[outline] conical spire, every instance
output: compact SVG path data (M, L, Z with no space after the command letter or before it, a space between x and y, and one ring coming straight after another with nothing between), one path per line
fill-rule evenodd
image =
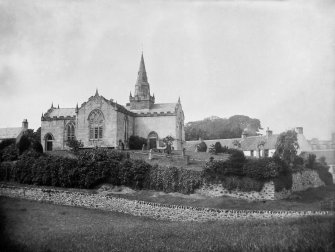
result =
M137 83L138 84L142 83L146 83L148 82L147 77L145 66L143 54L143 53L142 51L141 58L138 74Z
M95 96L99 96L98 89L97 87L96 90Z

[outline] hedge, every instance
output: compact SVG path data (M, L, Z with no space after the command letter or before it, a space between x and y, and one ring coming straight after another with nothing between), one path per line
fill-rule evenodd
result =
M128 158L126 154L114 150L102 149L80 151L76 159L57 156L41 155L33 151L29 151L20 156L18 161L14 162L4 162L0 164L0 180L7 181L12 181L20 183L51 186L78 188L92 188L102 183L111 183L114 185L123 185L137 189L148 189L161 190L167 192L172 192L191 193L202 185L202 172L194 171L176 167L164 168L151 165L142 160L132 160Z

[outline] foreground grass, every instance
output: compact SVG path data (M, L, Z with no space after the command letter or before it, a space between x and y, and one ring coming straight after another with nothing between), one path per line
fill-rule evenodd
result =
M335 249L334 240L335 234L334 219L330 217L320 217L266 221L251 221L230 223L220 222L196 223L188 223L160 221L117 213L48 204L24 200L13 199L1 197L0 204L2 212L1 223L4 228L1 234L0 251L13 251L17 250L30 251L331 251Z

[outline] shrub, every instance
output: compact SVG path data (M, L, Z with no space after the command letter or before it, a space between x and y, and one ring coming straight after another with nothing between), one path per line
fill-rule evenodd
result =
M20 138L17 144L17 147L19 151L19 155L20 155L27 150L28 150L31 144L31 141L27 135L23 134Z
M76 154L77 152L78 154L79 149L83 147L84 146L82 142L75 139L70 139L72 140L68 140L66 143L67 147L68 146L72 152Z
M223 180L226 174L226 172L229 166L228 162L220 160L214 160L210 162L208 162L206 163L204 169L204 177L208 183L213 182L219 182Z
M292 179L292 174L289 172L282 172L284 173L280 173L279 176L273 179L274 184L275 188L275 191L278 192L282 191L283 189L290 190L292 187L293 182Z
M131 137L130 135L129 142L129 148L132 150L138 150L142 149L143 145L147 146L147 140L145 138L137 136L132 135Z
M196 147L197 151L200 152L206 152L207 150L207 146L205 142L203 142L199 143Z
M246 162L243 167L243 174L244 174L248 177L260 180L267 180L272 179L278 176L281 171L281 169L280 165L275 162L272 158L262 158L258 159L251 159Z
M13 143L7 146L3 149L0 152L0 161L13 161L18 159L18 149L16 147L15 143Z
M8 146L14 144L15 144L15 139L6 139L1 142L0 143L0 152Z
M211 154L215 154L222 153L223 151L223 149L220 142L216 142L216 143L210 146L209 151Z
M32 149L36 152L42 154L43 152L43 148L40 142L38 141L34 141L32 145Z
M327 185L332 185L333 183L333 179L332 175L329 171L329 167L320 163L316 163L315 167L318 174L321 180Z
M194 191L202 185L203 179L203 173L199 171L195 171L183 168L169 167L168 168L155 165L150 167L150 170L146 182L145 187L149 189L162 191L167 192L193 193Z
M228 167L226 170L225 174L228 175L233 175L242 176L243 174L243 165L245 164L246 160L243 151L235 149L231 149L230 157L227 159Z

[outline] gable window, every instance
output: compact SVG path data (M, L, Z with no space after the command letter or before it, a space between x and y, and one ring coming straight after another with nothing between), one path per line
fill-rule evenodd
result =
M89 119L89 138L92 140L99 140L103 138L103 134L104 128L103 126L104 122L104 118L102 112L99 110L95 110L91 112L88 119Z
M71 140L75 140L75 127L73 123L69 123L67 126L67 140L69 141Z

